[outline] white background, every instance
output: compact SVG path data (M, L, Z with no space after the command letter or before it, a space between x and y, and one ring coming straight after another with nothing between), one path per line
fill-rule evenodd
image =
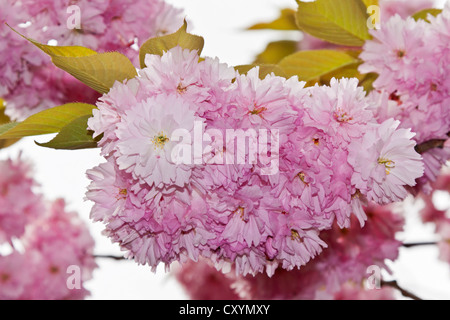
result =
M271 20L278 15L279 9L287 7L295 7L295 0L168 0L168 2L184 9L187 17L192 23L192 32L205 37L205 47L203 52L205 56L219 57L221 61L233 65L246 64L251 63L257 53L261 51L269 41L278 40L282 38L300 39L296 33L273 31L244 31L246 27L258 22ZM83 201L85 190L89 182L85 176L85 171L103 162L97 150L63 151L41 148L34 144L34 140L41 142L47 141L53 136L44 136L24 139L12 147L0 152L0 158L17 157L20 151L23 158L31 160L35 165L35 176L46 198L53 199L60 197L66 199L69 209L78 212L89 225L96 242L96 254L121 255L117 246L101 235L102 225L92 223L89 219L89 213L92 203ZM187 299L186 294L171 275L165 273L163 266L154 274L147 266L139 266L130 261L113 261L98 259L99 269L95 272L94 277L87 285L92 294L90 299ZM411 249L402 249L399 260L390 265L393 271L393 276L402 286L426 299L450 299L450 266L437 260L438 252L436 247L423 247ZM408 211L408 222L405 233L400 235L401 239L410 242L435 240L432 226L423 226L419 221L416 213L417 207L412 206Z

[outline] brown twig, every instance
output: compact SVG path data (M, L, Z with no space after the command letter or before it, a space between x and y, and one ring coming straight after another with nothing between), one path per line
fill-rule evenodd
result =
M110 259L118 261L127 260L129 260L125 258L125 257L109 255L94 255L94 258L106 259Z
M422 242L420 243L404 243L402 246L406 248L411 248L423 246L428 246L437 245L437 242Z
M382 286L387 286L393 288L397 290L405 297L418 301L422 301L423 299L420 298L414 294L406 290L401 287L400 286L397 281L386 281L382 280L381 283Z
M447 139L431 139L420 144L416 145L415 149L417 153L422 154L427 152L432 149L437 148L442 149ZM450 132L449 131L446 135L450 137Z

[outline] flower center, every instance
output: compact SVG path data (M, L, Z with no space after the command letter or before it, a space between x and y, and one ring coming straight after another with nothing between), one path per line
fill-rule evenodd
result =
M333 115L336 120L336 121L341 122L347 122L353 120L353 117L351 116L346 112L342 109L341 108L337 108Z
M187 87L183 86L184 85L180 82L177 87L177 91L180 95L184 94L187 90Z
M238 207L238 208L235 212L236 215L237 213L240 217L242 221L245 221L244 217L245 215L245 209L242 207Z
M0 275L0 281L1 283L5 283L12 277L9 274L5 273L1 274Z
M431 91L436 92L438 89L438 85L434 83L433 82L430 86Z
M56 266L52 266L49 268L49 272L52 274L58 274L59 272L59 268Z
M162 150L167 142L169 142L170 139L161 131L161 132L154 136L152 140L155 150L158 148Z
M389 175L391 171L391 169L395 168L395 162L391 160L381 157L377 159L378 164L383 164L385 167L386 174Z
M255 106L255 107L252 111L248 112L252 115L259 115L268 109L264 107L259 107Z
M297 175L298 178L307 186L309 186L309 184L310 183L306 182L306 174L303 172L299 172Z
M297 241L301 243L303 242L303 240L299 234L297 230L293 229L291 229L291 238L293 241Z
M118 195L116 197L117 200L122 200L120 199L125 200L127 197L128 193L127 189L119 189Z
M398 58L403 58L405 56L406 52L403 50L398 50L397 53Z

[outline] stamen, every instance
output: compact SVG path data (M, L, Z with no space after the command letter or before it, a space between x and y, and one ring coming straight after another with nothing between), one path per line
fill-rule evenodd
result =
M303 240L299 234L297 230L293 229L291 229L291 239L294 241L299 241L301 244L303 241Z
M187 87L183 86L182 83L179 83L177 87L177 91L180 95L185 93L187 91Z
M389 175L391 173L391 169L395 168L395 162L391 160L383 158L378 158L377 162L380 164L383 164L385 167L386 174Z
M5 283L12 277L8 274L5 273L1 274L0 275L0 283Z
M124 201L127 197L128 193L127 189L119 189L119 191L116 197L117 200L123 199Z
M255 108L251 111L249 113L253 115L259 115L268 109L264 107L257 107L255 104Z
M336 120L336 121L341 122L347 122L353 120L353 117L351 116L346 112L340 108L338 108L334 113L333 115Z
M51 266L49 269L49 270L51 274L55 274L59 273L59 268L56 266Z
M242 207L238 207L238 208L235 212L235 214L239 214L242 221L246 221L244 219L245 209Z
M309 186L309 182L308 184L305 180L306 180L306 174L302 172L300 172L297 174L297 178L298 176L300 180L307 186Z
M165 144L169 141L169 139L161 130L161 132L153 137L152 141L155 150L158 148L163 149Z

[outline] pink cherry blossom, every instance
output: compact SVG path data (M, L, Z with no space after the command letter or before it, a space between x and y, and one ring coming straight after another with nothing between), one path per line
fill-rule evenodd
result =
M407 192L404 185L414 186L416 184L415 180L422 176L424 170L421 156L415 152L414 147L415 143L412 139L415 135L410 130L402 129L397 129L400 123L391 119L385 121L380 125L376 125L371 130L369 127L362 140L353 142L349 146L350 150L349 163L354 167L355 172L352 178L352 182L360 191L364 195L370 200L382 204L384 204L405 199Z
M219 272L206 260L200 260L202 261L186 263L173 271L177 280L183 287L190 299L197 300L238 300L239 296L234 291L232 287L234 281L225 274Z
M178 163L174 156L174 149L178 141L172 141L175 130L184 130L184 133L191 135L193 131L196 119L194 113L184 101L176 97L160 95L154 99L150 99L136 105L122 117L117 126L116 132L118 139L115 156L120 169L132 173L134 178L150 186L161 187L161 184L176 186L182 188L190 181L191 169ZM186 159L190 164L191 158Z
M25 232L26 226L33 222L43 214L44 208L41 195L35 193L33 190L37 186L37 182L32 177L31 164L19 158L15 160L9 159L0 162L0 244L7 242L11 243L12 240L22 237Z
M14 252L5 256L0 255L0 300L16 300L24 294L27 286L31 281L31 275L27 259L24 255L18 252Z
M31 280L19 299L34 300L34 299L45 300L80 299L86 297L89 293L84 287L84 283L92 278L93 271L97 266L93 257L94 241L89 232L87 226L76 213L65 211L65 202L60 199L51 204L46 214L40 219L29 226L22 240L24 245ZM67 285L70 269L73 265L80 273L80 287L72 289Z
M87 226L76 213L69 213L65 211L65 203L61 199L49 204L38 191L37 184L31 176L31 165L20 158L13 160L6 160L0 162L0 226L0 236L1 244L8 243L11 253L4 255L0 253L0 295L2 299L20 300L39 299L84 299L89 293L84 287L84 282L92 278L92 273L96 266L93 255L94 241L89 232ZM69 274L67 270L71 265L80 269L80 286L72 291L67 284Z
M371 99L366 99L365 93L362 87L358 87L358 83L357 79L343 79L339 81L333 78L330 83L330 87L324 86L315 86L309 90L309 95L306 99L306 112L304 121L305 125L315 127L323 131L338 141L344 140L348 142L361 136L368 122L373 122L372 103Z
M427 9L433 8L434 4L434 0L414 0L410 1L402 0L379 0L380 10L381 8L380 16L382 20L387 20L391 17L397 15L403 18L406 18L422 10Z

